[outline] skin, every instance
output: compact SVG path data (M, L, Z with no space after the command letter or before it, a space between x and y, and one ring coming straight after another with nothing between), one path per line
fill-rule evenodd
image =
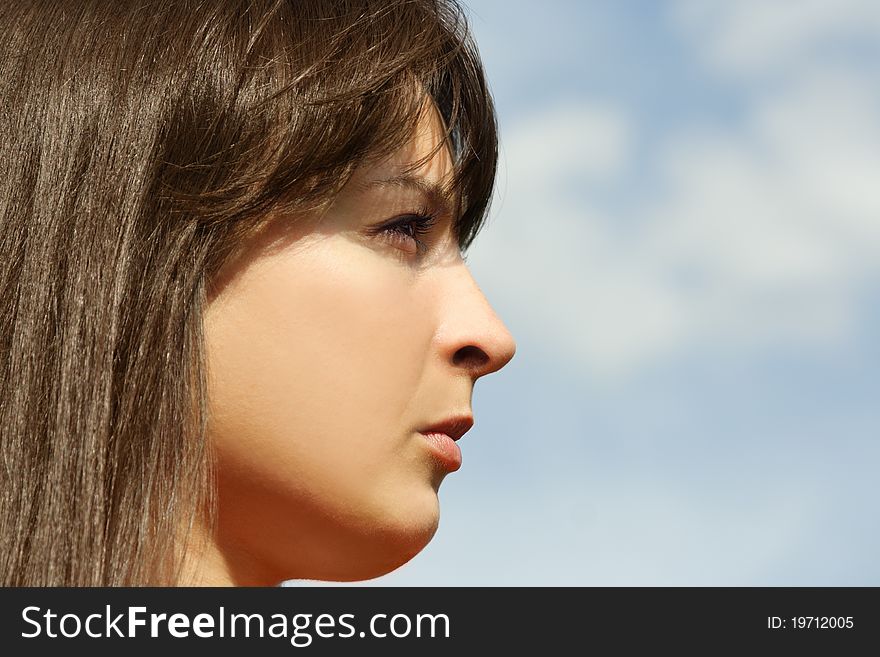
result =
M204 323L209 377L209 436L217 461L220 518L213 534L197 526L187 554L183 583L215 585L274 585L286 579L359 580L381 576L409 561L432 539L439 522L438 488L446 475L419 431L453 415L470 415L475 380L501 368L514 357L515 342L478 287L461 257L453 230L452 206L422 187L444 188L453 169L446 146L409 175L418 182L401 182L406 166L429 154L442 143L441 125L434 111L424 114L410 143L388 159L359 168L327 212L295 219L279 217L221 272L219 290L209 303ZM420 254L412 238L376 231L391 220L428 208L438 213L435 226L421 237L427 250Z

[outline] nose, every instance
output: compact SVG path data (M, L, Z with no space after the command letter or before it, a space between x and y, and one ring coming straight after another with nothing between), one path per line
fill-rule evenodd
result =
M455 367L466 370L474 380L502 369L513 357L517 348L514 339L502 321L497 315L480 289L464 261L460 260L458 264L449 268L447 284L443 297L444 303L439 334L444 358Z

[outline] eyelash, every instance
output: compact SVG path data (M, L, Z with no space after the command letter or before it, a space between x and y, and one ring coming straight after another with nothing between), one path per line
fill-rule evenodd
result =
M431 213L425 208L414 213L405 215L392 223L382 227L378 230L389 241L395 245L415 243L417 254L424 254L429 247L419 238L431 231L437 220L437 215Z

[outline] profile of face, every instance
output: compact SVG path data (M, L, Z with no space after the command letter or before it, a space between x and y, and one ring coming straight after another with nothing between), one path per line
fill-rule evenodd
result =
M434 111L425 113L409 143L389 158L360 167L326 211L295 218L277 217L222 270L204 318L209 394L208 434L217 464L219 522L198 567L202 583L275 584L286 579L361 580L385 574L410 560L431 540L439 523L438 490L445 476L459 467L457 446L427 435L449 418L470 418L475 380L500 369L514 356L515 342L475 283L462 258L454 228L454 204L444 191L454 169L438 117ZM407 166L436 152L415 170Z

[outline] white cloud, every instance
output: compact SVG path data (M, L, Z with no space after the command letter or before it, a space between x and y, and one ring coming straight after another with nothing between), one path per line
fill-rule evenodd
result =
M476 242L471 260L476 277L487 288L492 288L491 298L527 318L538 334L576 351L575 358L609 374L627 364L632 364L678 340L682 327L678 300L661 284L656 284L626 249L626 240L612 231L613 220L585 202L582 185L601 184L624 172L631 157L632 127L621 111L596 103L552 108L508 129L500 177L502 190L495 211L504 215L501 221L491 222L486 235Z
M673 22L698 44L700 55L719 71L742 76L761 76L801 66L824 55L823 49L833 43L861 38L874 39L880 34L880 4L872 0L754 0L680 0L673 5Z
M589 105L558 101L556 105L541 112L526 117L514 126L509 136L503 131L502 149L516 154L505 162L516 177L516 182L540 185L557 182L576 171L580 180L603 181L621 172L631 158L632 126L617 108L598 103ZM548 180L548 171L558 175L557 181Z
M603 184L625 187L634 155L635 126L623 110L586 101L547 111L506 129L506 163L497 217L474 247L471 262L478 280L516 323L599 378L612 381L694 345L711 344L739 349L777 344L816 346L842 343L859 320L859 292L880 280L880 192L880 89L854 72L812 67L787 77L785 83L753 97L741 121L701 131L689 127L661 140L652 177L661 191L639 198L636 213L609 212L593 197Z

